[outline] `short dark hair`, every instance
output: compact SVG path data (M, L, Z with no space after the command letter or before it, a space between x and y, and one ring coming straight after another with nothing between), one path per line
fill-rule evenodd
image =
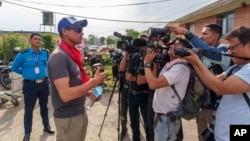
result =
M173 44L177 41L179 41L179 43L183 44L183 48L184 47L192 49L193 47L187 39L179 37L177 37L172 41L171 41L168 43L167 44L168 46Z
M211 32L216 33L220 34L219 35L218 41L221 37L222 35L222 27L217 24L207 24L202 27L206 27L210 28Z
M36 35L41 37L41 34L37 33L33 33L30 35L30 39L31 39Z
M241 26L241 27L235 29L227 33L225 37L226 40L230 40L232 38L238 38L241 44L242 43L244 45L245 45L250 42L250 27Z

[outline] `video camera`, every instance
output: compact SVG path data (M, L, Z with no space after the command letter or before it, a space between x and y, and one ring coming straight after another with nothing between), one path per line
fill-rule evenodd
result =
M155 28L151 27L148 29L148 33L149 39L153 37L157 37L165 44L167 44L170 40L170 35L171 31L169 27L165 26L164 28Z
M123 54L121 52L117 51L112 51L114 52L110 52L110 57L113 65L118 65L121 61L123 57Z
M130 36L126 36L121 34L117 32L114 32L114 36L121 38L121 41L117 41L117 49L119 49L129 51L133 50L133 47L132 42L133 38Z
M117 50L113 51L115 50L112 50L108 53L110 53L110 57L112 62L112 67L113 81L115 77L116 79L118 76L119 69L119 65L123 57L123 53L122 55L121 51Z

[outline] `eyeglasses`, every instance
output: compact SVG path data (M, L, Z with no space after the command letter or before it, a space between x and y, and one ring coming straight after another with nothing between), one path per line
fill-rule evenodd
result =
M67 29L71 30L72 28L75 32L79 33L82 32L83 28L82 26L78 25L73 25L67 28Z
M240 45L243 43L239 43L237 44L228 46L228 48L230 51L235 50L233 49Z

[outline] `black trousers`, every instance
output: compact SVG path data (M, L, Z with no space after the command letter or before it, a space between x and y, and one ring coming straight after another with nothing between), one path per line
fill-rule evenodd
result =
M24 124L25 134L30 134L30 133L32 130L32 126L33 112L37 99L39 99L40 110L40 114L42 118L42 122L44 126L44 127L49 126L48 112L48 108L47 106L48 102L49 90L49 84L48 80L44 80L42 83L38 83L26 82L23 83L24 104L25 104L24 119Z
M149 141L150 136L149 131L149 127L147 119L147 109L148 93L144 93L132 94L132 92L129 92L128 99L129 112L131 124L132 132L132 140L135 141L140 141L140 112L142 117L145 131L146 136L146 140Z

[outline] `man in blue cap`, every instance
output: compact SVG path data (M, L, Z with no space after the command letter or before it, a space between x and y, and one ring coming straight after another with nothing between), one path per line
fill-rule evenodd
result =
M88 118L84 108L86 96L95 99L91 90L98 85L102 84L106 75L100 71L100 67L97 67L94 77L90 79L83 67L81 54L76 45L81 43L83 34L83 27L87 27L87 20L78 20L74 17L64 17L59 21L58 26L58 31L62 40L58 47L51 53L48 63L48 74L51 86L51 93L52 103L54 110L53 114L57 132L56 137L56 141L84 141L86 136L88 122Z

